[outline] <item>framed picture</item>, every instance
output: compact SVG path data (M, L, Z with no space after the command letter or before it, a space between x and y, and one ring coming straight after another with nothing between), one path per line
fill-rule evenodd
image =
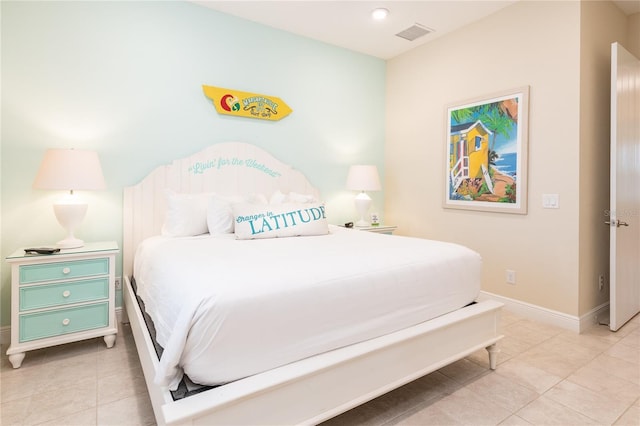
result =
M523 214L527 214L527 160L528 138L528 108L529 86L519 88L448 105L446 109L446 181L444 207L449 208Z

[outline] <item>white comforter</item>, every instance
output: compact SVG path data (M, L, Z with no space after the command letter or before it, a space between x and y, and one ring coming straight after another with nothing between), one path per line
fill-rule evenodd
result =
M214 385L232 381L323 352L396 331L457 309L473 301L480 290L481 258L476 252L459 245L423 239L384 235L332 227L330 234L322 236L248 240L236 240L232 234L222 237L205 236L184 238L153 237L141 244L136 254L134 272L139 292L156 327L158 342L165 348L155 382L175 390L184 372L196 383Z

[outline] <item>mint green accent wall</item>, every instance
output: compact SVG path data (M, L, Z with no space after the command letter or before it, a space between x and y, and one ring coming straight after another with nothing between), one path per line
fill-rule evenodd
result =
M217 142L234 141L254 143L304 172L323 195L331 223L341 223L356 218L352 202L354 194L344 189L348 166L355 163L376 164L383 173L385 94L385 61L360 54L226 15L186 2L23 2L1 1L0 6L1 32L1 162L0 166L1 204L1 253L3 259L18 247L54 244L65 235L52 213L52 203L61 193L32 189L32 183L46 148L94 149L99 153L108 189L100 192L79 192L89 203L88 215L75 235L87 241L122 240L122 187L134 184L157 166L193 153ZM204 84L278 96L294 110L292 114L277 123L218 115L200 87ZM1 282L0 327L10 324L10 268L3 260L0 275ZM374 208L382 212L382 193L374 193ZM121 275L120 256L116 275Z

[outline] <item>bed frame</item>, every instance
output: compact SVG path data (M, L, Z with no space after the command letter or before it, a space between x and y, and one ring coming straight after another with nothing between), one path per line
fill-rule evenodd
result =
M124 303L137 348L157 423L161 425L185 424L264 425L316 424L333 417L484 348L488 351L490 369L496 369L497 359L496 343L503 337L498 330L501 304L491 300L477 303L398 332L321 354L175 401L168 390L155 385L153 381L159 361L130 282L133 270L133 258L137 246L143 239L160 233L166 207L164 192L166 187L184 193L211 191L223 194L261 193L268 196L277 190L318 195L318 191L311 185L303 174L280 162L258 147L249 144L232 142L216 144L192 156L155 169L141 183L124 189L123 273L125 278Z

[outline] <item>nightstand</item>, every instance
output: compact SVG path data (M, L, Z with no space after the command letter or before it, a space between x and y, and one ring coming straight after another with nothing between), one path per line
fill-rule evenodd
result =
M387 234L391 235L396 230L397 226L396 226L377 225L379 226L356 227L352 228L362 231L372 232L376 233Z
M19 368L27 351L102 336L108 348L114 346L117 330L115 311L115 257L119 250L116 242L87 243L80 248L62 250L58 253L50 255L37 255L25 254L24 249L17 250L5 259L11 264L11 344L6 353L14 368Z

